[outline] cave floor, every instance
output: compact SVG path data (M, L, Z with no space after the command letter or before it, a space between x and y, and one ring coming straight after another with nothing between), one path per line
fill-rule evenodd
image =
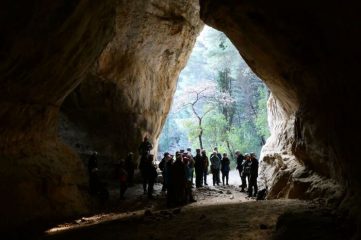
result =
M116 200L117 192L111 192L112 202L105 212L90 216L84 217L55 227L46 231L42 239L103 239L187 239L270 239L275 229L277 219L280 215L289 210L311 210L317 207L309 202L298 200L274 200L256 201L252 199L247 199L245 193L241 193L239 187L234 185L210 187L193 190L197 202L185 206L181 208L166 209L165 202L165 195L160 191L161 185L155 185L156 200L148 200L143 194L140 184L128 189L125 200Z

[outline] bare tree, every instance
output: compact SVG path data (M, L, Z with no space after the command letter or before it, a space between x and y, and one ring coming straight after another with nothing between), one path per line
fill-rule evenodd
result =
M203 149L203 143L202 139L203 133L203 129L202 122L205 116L215 108L215 99L217 95L216 84L209 82L196 86L193 86L185 90L184 94L175 99L175 103L174 110L179 111L189 108L197 121L198 129L198 137L200 148Z

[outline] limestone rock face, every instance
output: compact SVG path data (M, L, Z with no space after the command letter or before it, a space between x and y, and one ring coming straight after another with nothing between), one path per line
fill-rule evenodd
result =
M85 146L79 147L83 142L78 143L78 152L85 152L90 149L96 150L109 161L105 165L111 166L111 162L124 158L129 151L137 153L138 146L142 140L144 135L148 135L156 150L157 148L157 140L171 105L179 73L186 63L193 47L197 36L204 25L199 17L199 4L197 0L167 1L162 0L150 1L141 0L131 2L122 0L117 9L116 34L99 57L92 71L76 90L67 98L63 106L63 112L72 123L83 128L87 132L90 142ZM62 139L68 139L67 133L61 131ZM73 146L77 143L64 140Z
M1 1L0 6L1 19L0 24L1 34L0 57L0 184L1 197L0 202L1 230L31 222L35 219L39 221L51 218L56 219L85 212L87 210L86 197L79 189L86 187L87 183L84 168L77 155L62 143L57 140L57 124L59 108L65 96L75 88L82 79L113 35L115 14L114 7L116 1L106 0L96 5L91 1L69 1L56 0L46 3L23 1Z
M268 119L271 135L262 149L260 157L260 180L262 185L267 185L269 188L268 198L290 198L307 199L322 198L327 199L328 203L333 204L338 203L344 192L342 188L336 181L326 177L323 177L296 157L293 147L296 141L295 136L295 118L294 114L287 114L281 106L279 101L274 98L271 94L267 104L268 112Z
M361 193L361 180L359 173L361 163L358 159L358 141L354 141L360 130L358 121L360 113L357 83L359 63L358 58L361 51L359 44L361 38L360 29L356 24L359 20L356 0L345 4L339 4L334 1L325 3L310 1L299 1L295 2L281 1L274 2L268 1L238 1L234 0L222 1L200 0L201 10L201 17L205 23L225 32L227 36L231 39L250 66L266 83L279 103L285 115L285 125L294 125L285 128L285 132L280 136L272 138L279 141L293 142L291 155L295 156L294 162L316 173L321 177L329 178L341 184L343 188L347 191L342 206L353 210L355 217L360 211L359 205ZM282 180L283 184L277 188L281 192L289 181ZM289 137L288 132L293 129L294 133L290 136L292 140L285 140ZM289 173L281 177L285 179L294 174Z

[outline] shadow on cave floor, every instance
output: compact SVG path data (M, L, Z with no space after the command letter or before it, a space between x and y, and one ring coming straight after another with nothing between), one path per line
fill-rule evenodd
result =
M240 192L238 187L232 186L226 186L212 187L194 190L198 201L182 208L170 209L165 209L165 198L160 192L160 185L156 185L157 199L153 201L148 201L142 196L141 187L137 185L128 195L128 199L115 211L84 218L60 225L47 231L41 239L55 240L60 239L154 239L260 239L344 239L344 229L340 229L335 217L330 210L322 208L314 202L295 200L275 200L257 201L250 199L245 199L246 195ZM275 234L276 227L278 230Z

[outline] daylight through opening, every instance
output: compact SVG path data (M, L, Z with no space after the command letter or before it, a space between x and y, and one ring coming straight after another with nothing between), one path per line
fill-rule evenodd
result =
M198 148L203 149L210 155L216 146L221 154L227 153L231 160L231 169L236 168L235 153L238 149L242 154L254 152L258 157L262 147L270 134L267 121L267 100L269 96L269 91L265 84L256 76L242 58L237 50L225 34L206 25L198 37L188 62L179 77L172 107L164 126L159 141L158 155L160 159L164 152L174 153L183 149L190 148L194 151Z

